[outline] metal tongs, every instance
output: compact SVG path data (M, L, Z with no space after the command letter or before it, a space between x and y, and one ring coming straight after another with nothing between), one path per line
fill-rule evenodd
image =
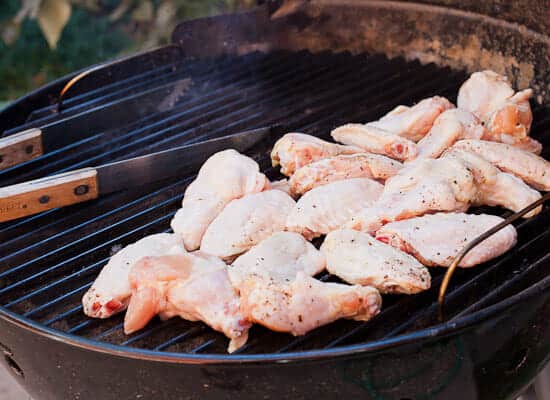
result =
M146 185L150 183L185 175L197 170L211 155L225 149L234 149L242 153L261 143L271 144L280 132L280 127L273 126L260 128L197 143L178 147L142 156L94 167L86 168L0 188L0 222L8 221L42 212L51 209L70 205L94 199L109 193Z

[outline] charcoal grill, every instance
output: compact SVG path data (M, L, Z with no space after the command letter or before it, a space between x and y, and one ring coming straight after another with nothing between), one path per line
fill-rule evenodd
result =
M510 399L525 388L550 357L549 207L535 218L518 222L519 244L504 256L474 269L457 271L448 290L444 321L438 321L437 291L445 271L432 268L433 289L415 296L385 296L382 314L367 323L340 321L296 338L254 326L248 344L236 354L226 355L226 338L202 324L180 320L156 321L129 337L122 333L122 315L104 321L85 318L79 301L113 251L148 234L166 231L187 184L194 178L191 173L181 179L108 196L92 202L55 210L0 225L0 349L7 367L35 399L81 399L280 398L332 398L355 395L367 399ZM86 135L69 146L0 172L2 186L82 167L91 166L275 123L327 139L331 128L346 122L375 120L398 104L409 104L437 93L455 101L457 90L471 71L489 67L509 75L517 86L535 88L533 136L545 145L543 156L550 157L550 112L543 104L550 103L550 46L547 3L495 1L491 7L474 2L442 1L471 11L409 2L351 1L269 2L245 13L208 18L182 23L174 32L172 45L102 66L76 82L64 97L61 109L56 104L61 90L75 74L64 77L16 101L0 114L0 128L8 135L100 108L112 123L111 129L89 132L86 123L79 127ZM116 124L116 105L130 96L187 78L192 82L170 110L147 115L123 127ZM253 154L271 179L277 177L264 150ZM494 209L476 209L483 212L500 213ZM504 20L494 18L499 9ZM334 280L328 274L319 279Z

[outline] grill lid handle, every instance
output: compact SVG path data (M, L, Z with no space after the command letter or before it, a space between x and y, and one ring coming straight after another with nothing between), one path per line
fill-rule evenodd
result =
M55 208L66 206L97 198L99 194L98 190L97 171L93 168L87 168L52 176L6 187L0 189L0 222L3 222L35 214Z

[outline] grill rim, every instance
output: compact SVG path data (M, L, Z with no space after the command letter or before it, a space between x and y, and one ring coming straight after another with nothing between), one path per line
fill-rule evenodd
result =
M199 354L168 352L129 347L101 342L57 330L10 311L0 305L0 318L9 323L43 337L86 350L125 358L164 363L187 364L216 364L273 363L303 362L374 353L383 350L395 349L401 346L434 340L457 333L478 324L504 312L508 309L527 301L540 293L550 288L550 275L535 284L501 301L468 315L454 318L442 323L410 333L402 334L386 339L377 340L360 344L341 346L325 349L263 354Z

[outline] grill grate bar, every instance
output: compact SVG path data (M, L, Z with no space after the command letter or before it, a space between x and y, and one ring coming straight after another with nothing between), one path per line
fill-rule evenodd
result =
M123 329L123 323L120 323L108 329L93 337L93 339L98 341L99 340L110 335L111 334L115 332ZM90 320L85 320L82 324L86 323L90 324Z
M143 330L138 332L134 334L128 339L122 342L121 345L126 346L136 342L150 335L155 332L165 328L168 326L173 325L176 321L175 319L171 319L163 324L157 324L151 327L143 329Z
M85 321L80 324L68 330L67 329L67 333L72 334L76 333L79 330L85 325L87 325L86 322L88 321Z
M66 317L82 310L82 305L80 304L76 306L59 314L54 317L43 322L43 325L48 326L52 325L54 323L62 320Z
M194 354L198 353L204 350L215 343L216 341L216 339L211 339L207 341L189 351L189 353Z
M56 269L60 268L60 266L76 260L84 255L91 253L103 247L114 244L122 237L126 236L128 235L122 235L93 248L53 266L40 271L39 272L28 277L17 281L0 289L0 295L3 295L10 290L35 279L38 277ZM170 213L154 220L144 226L150 226L165 221L175 213ZM136 218L149 210L121 221L116 224L120 224L134 218ZM30 265L34 260L31 261L15 268L18 269L12 272L18 271L24 266ZM165 204L160 204L158 208L163 206ZM55 250L49 253L55 253ZM167 204L170 202L165 202L163 203ZM137 229L143 229L141 227Z
M204 325L194 326L185 332L181 334L177 335L162 343L156 346L153 350L157 351L161 351L173 345L178 343L191 336L193 336L204 331Z
M47 242L64 235L77 231L87 225L111 216L123 210L130 208L135 205L137 205L160 194L161 192L177 187L188 180L181 180L171 185L147 194L114 209L80 223L54 235L50 236L46 239L34 243L17 251L12 252L5 256L0 258L0 262L4 262L14 257L19 254L29 251L35 248L39 248ZM10 244L10 240L0 245L0 249L5 246ZM29 232L26 236L33 237L33 232ZM22 238L13 238L14 241L18 239ZM35 230L34 235L37 235ZM65 222L63 219L61 223ZM51 226L47 226L48 229Z
M221 98L216 96L217 92L213 91L197 99L193 98L179 103L169 111L158 113L154 115L150 115L143 118L135 125L138 129L130 132L129 134L118 135L119 128L116 129L117 135L107 143L97 146L88 146L83 150L95 156L86 158L83 163L78 163L68 166L69 169L74 169L84 164L89 166L92 161L100 158L94 155L100 148L107 149L111 149L118 143L126 143L130 137L141 132L182 118L189 113L193 112L199 115L214 105L221 104L229 99L238 97L231 92ZM63 163L67 159L81 159L77 155L69 153L66 150L82 144L85 144L98 139L104 136L107 132L100 132L85 138L83 142L78 142L57 150L48 153L41 157L0 172L0 177L5 177L9 173L18 172L20 168L27 167L30 163L43 165L32 169L32 175L49 173L58 173L64 170L51 168ZM241 71L239 75L233 78L249 77L247 79L253 79L251 71ZM19 181L23 179L33 179L31 175L18 173L14 177ZM281 65L276 65L277 71L281 70L284 74L288 74ZM52 159L60 154L66 154L60 160L54 161ZM231 81L231 74L223 79ZM222 90L227 91L227 87L222 86ZM161 117L160 122L153 119ZM9 178L4 184L11 183ZM273 61L267 67L272 68ZM281 79L285 78L277 75L274 78L280 77Z
M108 262L111 257L106 257L83 268L58 280L52 282L48 284L30 292L4 305L5 308L9 308L23 301L50 290L56 286L67 282L74 278L81 276L85 273L92 271L104 265ZM144 228L141 227L127 233L131 234L140 231ZM167 233L171 231L171 229L166 229L159 233Z
M88 163L125 158L174 145L194 142L226 132L278 123L293 129L326 137L333 126L350 121L367 121L377 118L399 103L407 104L433 94L454 96L464 73L397 59L390 61L382 57L359 57L348 54L332 55L293 54L281 52L284 62L274 55L256 55L247 59L231 56L219 61L220 68L200 69L191 78L196 82L208 82L214 75L221 78L204 87L192 86L189 97L185 96L168 112L154 114L116 131L98 132L91 138L9 172L0 173L1 181L24 179L34 174L45 175L82 166ZM16 263L0 275L9 285L0 288L0 300L11 309L56 329L105 342L160 351L175 351L189 353L225 353L225 338L200 323L155 320L143 330L131 336L124 336L121 315L106 321L87 318L82 312L79 294L89 286L97 272L108 259L110 245L129 242L150 232L166 231L166 223L177 207L183 191L190 178L168 185L159 186L150 193L121 192L84 205L54 211L13 223L0 225L0 262ZM332 347L347 343L381 338L408 330L420 318L424 326L430 326L435 294L433 290L414 296L384 296L385 307L380 315L368 323L341 321L313 331L306 336L295 338L255 326L251 340L238 354L281 352L297 349ZM485 267L481 272L461 271L452 288L455 301L467 293L470 305L464 310L455 310L455 316L489 303L523 283L524 276L536 277L547 258L540 258L535 249L546 236L536 236L549 214L519 224L520 244L511 253ZM81 101L67 102L68 110L86 106L87 101L97 104L125 93L136 85L143 88L170 81L183 72L167 73L163 65L140 81L133 76L115 89L98 88L95 96L87 91ZM520 274L511 276L514 261L532 248L536 253L525 258L535 262L530 266L522 265ZM536 118L533 130L540 130L548 119L543 108L534 110ZM495 289L487 293L477 292L474 287L486 284ZM434 285L442 279L442 271L433 270ZM317 279L332 281L336 279L327 273ZM272 177L277 172L262 170Z
M501 286L491 292L486 296L474 303L469 306L452 318L453 321L463 316L484 308L491 304L503 294L506 291L513 287L520 281L523 279L523 275L527 274L534 270L538 269L542 265L548 265L550 262L550 253L544 256L530 265L528 267L522 274L518 274Z
M82 292L86 290L91 286L93 282L89 282L71 291L67 292L62 295L57 297L54 299L35 308L30 311L23 314L24 317L29 317L60 302L65 299L69 298L73 295L77 293Z
M6 134L10 134L20 130L43 125L78 113L91 108L96 104L100 104L119 99L129 94L134 94L146 91L156 86L153 84L157 83L161 86L172 79L176 80L189 74L192 76L200 72L202 77L213 79L220 74L218 72L218 67L229 72L239 67L243 63L247 64L245 59L233 63L229 60L221 61L222 65L206 64L198 64L190 68L185 68L164 74L160 71L152 78L145 81L138 81L137 85L132 86L130 81L118 82L122 87L117 90L111 91L113 87L105 86L99 90L105 93L92 98L91 100L79 102L73 106L64 108L62 112L58 114L56 111L57 105L48 106L49 109L45 111L45 116L30 120L29 122L16 128L7 131ZM62 102L66 106L71 103L72 97ZM131 91L128 89L141 87L142 90ZM185 66L185 63L179 62L176 66ZM33 112L31 118L36 116ZM91 92L87 92L86 95ZM36 111L44 112L40 110Z

